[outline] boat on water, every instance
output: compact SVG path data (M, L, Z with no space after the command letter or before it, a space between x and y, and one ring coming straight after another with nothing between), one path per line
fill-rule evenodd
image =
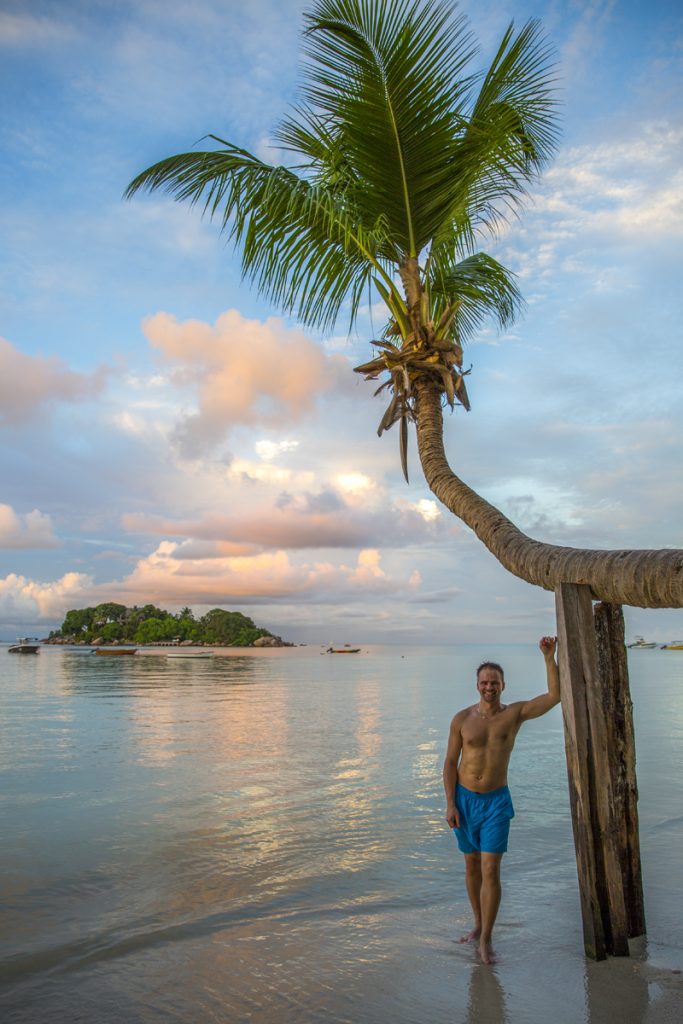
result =
M653 649L657 648L658 644L654 642L645 641L643 637L639 636L636 636L635 640L631 643L626 646L630 649Z
M131 656L136 654L138 648L99 647L94 649L92 653L96 655L117 656Z
M39 643L37 638L27 637L25 638L17 638L16 644L9 647L8 649L8 653L19 654L37 654L39 651Z
M663 645L662 645L661 649L666 650L683 650L683 640L679 640Z
M210 659L214 657L213 651L200 651L180 650L165 653L167 658L179 658L196 660L201 659Z
M329 647L326 652L330 654L344 654L359 653L361 649L359 648L353 648L346 646L342 648L337 648Z

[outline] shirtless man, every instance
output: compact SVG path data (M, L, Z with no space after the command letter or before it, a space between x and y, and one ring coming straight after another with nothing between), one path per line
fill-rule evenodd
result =
M530 700L501 704L501 695L505 686L503 669L495 663L487 662L480 666L477 673L478 703L457 713L452 720L443 774L447 804L446 821L453 830L465 859L467 891L474 915L474 928L459 941L478 941L481 961L488 964L494 962L491 937L501 898L500 869L502 854L506 852L510 821L514 812L507 784L507 768L516 737L523 722L542 716L560 701L559 675L555 657L557 637L545 636L538 643L546 664L547 692Z

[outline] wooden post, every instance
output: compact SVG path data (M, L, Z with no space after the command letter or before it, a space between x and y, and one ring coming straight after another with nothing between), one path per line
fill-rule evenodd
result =
M623 611L620 605L602 603L595 606L594 617L597 642L599 670L602 685L604 714L607 727L614 806L628 926L628 934L630 938L646 934L640 852L637 801L636 753L627 659L625 644Z
M556 591L556 599L559 645L559 661L570 801L575 842L586 954L595 959L604 959L607 954L628 955L628 928L614 810L609 752L591 597L590 587L573 584L560 584Z

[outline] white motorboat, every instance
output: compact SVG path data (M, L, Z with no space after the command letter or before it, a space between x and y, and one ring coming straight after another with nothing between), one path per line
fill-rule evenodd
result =
M635 640L631 643L626 646L630 649L653 649L657 648L658 644L654 642L645 641L643 637L639 636L636 636Z
M8 653L22 654L37 654L39 651L39 643L37 638L27 637L25 638L18 638L16 644L9 647L8 649Z

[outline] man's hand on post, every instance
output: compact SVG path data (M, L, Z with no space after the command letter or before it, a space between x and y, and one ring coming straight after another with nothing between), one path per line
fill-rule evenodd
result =
M539 642L539 647L545 659L551 658L554 660L555 651L557 644L557 637L549 636L543 636Z

